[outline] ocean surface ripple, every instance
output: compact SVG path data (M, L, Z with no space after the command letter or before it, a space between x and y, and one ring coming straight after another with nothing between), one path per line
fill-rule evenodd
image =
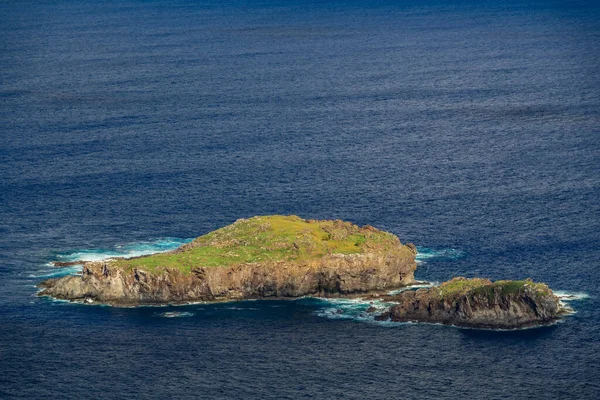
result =
M9 0L0 2L0 302L0 399L142 399L146 398L261 399L595 399L600 391L600 123L600 3L588 1L507 0L308 1L124 0ZM490 332L432 325L376 323L366 311L370 304L358 300L306 299L131 308L79 305L36 297L36 284L46 278L78 273L81 267L55 268L47 263L139 255L168 250L240 218L268 214L296 214L306 218L337 218L384 229L419 247L417 278L435 283L457 276L536 280L547 283L575 313L552 327L506 332Z

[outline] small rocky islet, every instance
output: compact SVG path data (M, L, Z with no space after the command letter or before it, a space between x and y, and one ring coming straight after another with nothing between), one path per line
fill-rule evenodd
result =
M406 290L395 295L386 295L390 291L415 284L416 248L413 244L402 244L397 236L367 225L362 227L339 220L307 220L294 216L273 215L241 219L232 224L204 235L170 252L126 259L120 258L84 263L82 273L41 282L39 295L71 301L130 307L139 305L178 304L271 298L376 296L394 305L376 318L380 320L429 322L481 328L510 329L549 324L557 320L564 312L558 299L546 285L529 280L492 282L486 279L455 278L438 286L415 290Z
M397 322L424 322L487 329L517 329L551 324L559 319L565 312L557 296L544 283L536 283L529 279L523 280L502 280L494 282L487 279L456 277L437 286L405 291L392 296L385 296L386 301L395 304L382 314L376 317L377 320L389 320Z

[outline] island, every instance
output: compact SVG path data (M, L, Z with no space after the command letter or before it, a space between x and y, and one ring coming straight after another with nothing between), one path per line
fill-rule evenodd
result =
M204 301L219 301L268 298L292 298L304 296L333 297L393 289L412 284L414 279L416 248L413 244L402 244L397 236L367 225L362 227L339 220L306 220L296 216L272 215L238 220L234 223L204 235L170 252L128 259L121 258L85 263L81 274L46 280L39 285L42 289L39 295L65 300L126 306L161 304L180 304Z
M530 280L493 282L487 279L458 277L437 286L415 290L409 286L419 283L414 278L417 249L412 243L402 244L398 236L367 225L362 227L339 220L306 220L296 216L271 215L240 219L229 225L199 237L173 251L134 258L117 258L85 263L80 274L47 280L38 284L42 289L39 295L76 302L122 306L180 304L257 299L297 298L304 296L327 297L359 297L367 301L375 299L391 305L383 312L375 307L369 307L369 312L378 314L375 319L399 322L426 322L477 328L512 329L552 324L565 312L559 300L547 286ZM58 264L67 267L73 263Z
M389 320L397 322L425 322L476 328L497 329L516 329L551 324L559 319L565 312L558 299L546 284L534 282L530 279L522 280L502 280L494 282L487 279L457 277L438 286L414 290L404 291L392 296L386 296L385 300L394 303L387 311L375 318L379 320Z

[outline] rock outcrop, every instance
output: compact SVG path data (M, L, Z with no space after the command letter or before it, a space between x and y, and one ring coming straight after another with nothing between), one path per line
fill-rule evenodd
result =
M398 322L421 322L438 323L477 328L496 329L515 329L549 324L559 319L563 312L559 300L546 285L529 280L519 281L500 281L492 282L486 279L469 279L458 277L435 287L424 289L404 291L394 296L390 296L385 299L395 303L388 311L377 317L378 320L390 320Z
M81 275L69 276L42 282L40 295L61 299L127 306L147 304L183 303L198 301L216 301L275 297L324 296L339 296L401 287L414 281L416 251L414 245L402 245L396 236L369 226L361 227L342 221L311 221L292 216L266 216L242 220L201 237L172 252L131 259L119 259L85 263Z

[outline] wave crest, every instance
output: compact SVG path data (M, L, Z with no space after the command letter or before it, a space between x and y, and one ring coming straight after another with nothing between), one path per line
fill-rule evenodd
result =
M59 261L69 262L78 261L98 261L110 258L119 257L129 258L174 250L184 244L189 242L193 239L173 238L162 238L155 241L148 241L136 242L122 245L118 245L111 249L102 248L94 249L84 249L76 250L68 253L56 254Z
M171 251L176 249L182 245L190 242L194 239L166 237L158 239L154 241L144 241L118 245L113 248L80 249L69 252L55 254L56 261L63 262L76 262L81 261L81 264L60 268L55 267L52 263L45 264L45 268L29 275L29 277L36 278L55 278L80 273L84 262L93 261L99 261L111 258L120 257L129 258Z
M173 318L190 317L194 315L194 313L190 312L182 312L173 311L169 312L157 313L158 316L166 318Z
M418 263L422 263L430 259L440 259L455 260L460 258L464 256L464 252L460 250L452 248L442 249L435 249L424 247L417 247L417 251L416 260Z

